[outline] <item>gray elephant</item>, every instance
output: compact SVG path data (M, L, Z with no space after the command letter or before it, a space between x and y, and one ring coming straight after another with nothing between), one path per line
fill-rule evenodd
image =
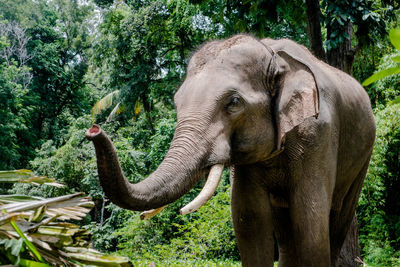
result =
M245 35L238 35L226 40L209 42L203 46L192 56L187 69L187 77L175 95L178 122L169 151L157 170L146 179L136 184L129 183L125 178L117 158L113 144L100 127L95 125L87 131L86 136L93 141L96 150L99 178L106 195L113 202L123 208L140 211L159 208L176 200L189 191L205 174L211 173L200 196L181 211L185 213L198 209L213 194L224 165L230 167L231 183L231 204L234 227L243 266L273 266L274 235L279 245L279 266L335 266L342 246L353 217L372 151L375 135L375 124L368 95L355 79L313 57L307 49L289 40L258 39Z

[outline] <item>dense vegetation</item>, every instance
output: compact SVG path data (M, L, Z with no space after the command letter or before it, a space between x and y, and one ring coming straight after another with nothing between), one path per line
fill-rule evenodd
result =
M229 180L227 172L215 196L198 212L185 216L179 215L178 209L191 200L200 189L200 185L149 221L140 221L139 214L118 208L105 198L99 185L93 146L83 139L85 131L94 122L101 124L114 141L124 172L130 181L137 182L154 170L163 159L174 131L176 116L173 104L173 95L185 75L185 67L191 54L199 45L208 40L226 37L239 32L247 32L259 37L290 38L315 50L313 44L316 39L306 29L310 23L305 4L313 1L290 0L286 1L264 0L239 1L131 0L2 0L0 6L0 170L30 168L39 174L55 178L67 186L63 188L51 187L37 187L27 184L0 188L0 193L14 193L46 197L52 197L78 192L85 192L93 198L94 208L82 224L94 233L94 247L106 252L117 252L130 258L137 263L161 262L165 265L184 265L189 261L200 266L216 264L227 266L240 259L235 242L229 208ZM369 266L400 266L400 109L400 81L398 75L388 77L366 87L376 114L377 128L377 140L358 210L362 256ZM365 0L343 1L325 0L321 2L321 58L339 52L345 42L350 41L353 60L347 63L354 77L361 82L378 70L398 66L399 52L394 49L387 37L388 30L399 26L399 3L389 0ZM355 31L349 34L348 25Z

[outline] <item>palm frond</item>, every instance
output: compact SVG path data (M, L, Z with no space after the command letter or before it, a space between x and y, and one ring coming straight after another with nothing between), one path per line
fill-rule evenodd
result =
M113 105L113 99L118 98L120 93L119 89L108 94L101 99L92 107L91 112L91 116L93 120L95 119L96 115L100 114L101 112L110 107Z
M119 102L110 113L108 117L107 118L106 122L109 122L113 120L116 116L120 114L126 110L126 107Z
M30 183L28 184L38 185L43 184L58 187L63 187L65 186L61 184L56 182L54 178L50 178L45 176L37 176L30 170L20 169L22 170L0 171L0 183Z

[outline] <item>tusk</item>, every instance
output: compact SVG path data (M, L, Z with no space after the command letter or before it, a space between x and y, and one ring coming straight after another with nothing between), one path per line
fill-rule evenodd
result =
M205 204L212 196L216 190L218 185L221 178L222 172L224 168L224 164L217 164L213 166L212 166L206 183L202 190L197 197L179 211L183 215L190 213L196 210Z
M166 205L161 207L160 208L148 210L147 211L143 211L140 215L140 219L143 220L149 219L151 218L155 215L160 212L165 208L167 207Z

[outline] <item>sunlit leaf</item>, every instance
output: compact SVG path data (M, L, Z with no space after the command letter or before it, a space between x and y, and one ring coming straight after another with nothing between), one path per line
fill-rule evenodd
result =
M17 213L7 213L4 215L0 216L0 230L3 226L3 225L8 223L13 220L14 220L20 216L21 215L23 214Z
M393 61L400 63L400 56L395 56L391 58Z
M83 194L81 193L74 193L76 194L72 194L64 196L63 196L47 199L33 201L21 203L12 203L4 205L1 208L7 212L11 212L24 211L28 210L35 209L43 205L50 205L54 203L65 201L81 195Z
M41 206L36 209L35 210L32 214L29 219L30 222L38 222L42 220L45 214L46 206L44 205L42 206Z
M134 111L135 109L135 116L137 116L141 111L141 105L139 101L138 100L135 104Z
M119 256L105 255L94 249L83 248L69 247L63 248L67 253L69 257L91 265L112 266L132 266L130 263L128 258Z
M366 86L376 81L392 75L400 73L400 67L392 67L378 72L374 74L365 80L362 84L364 86Z
M49 267L52 266L44 263L43 263L30 260L26 259L20 259L19 266L22 267Z
M109 116L108 116L106 121L109 122L113 120L116 116L117 115L121 114L125 109L125 108L121 103L117 103L117 104L110 113Z
M91 111L91 115L92 119L95 119L96 115L100 114L102 111L112 106L113 102L113 99L118 97L119 95L119 90L117 90L115 91L110 93L101 99L92 107Z
M391 42L396 49L400 51L400 28L395 28L397 29L391 29L389 33L389 38Z
M28 248L33 254L37 260L41 261L39 262L44 262L43 258L42 257L35 247L27 238L23 232L22 232L14 221L11 221L10 223L18 234L21 237Z

